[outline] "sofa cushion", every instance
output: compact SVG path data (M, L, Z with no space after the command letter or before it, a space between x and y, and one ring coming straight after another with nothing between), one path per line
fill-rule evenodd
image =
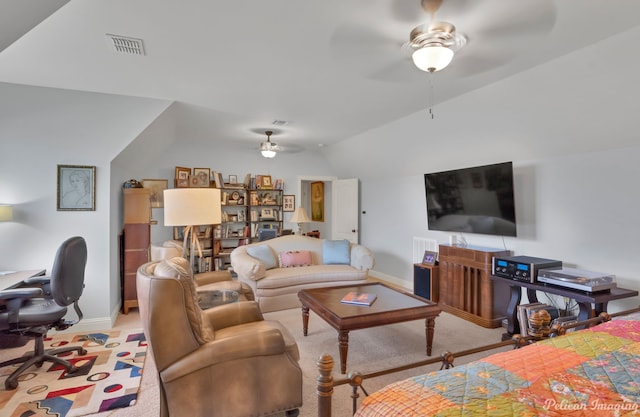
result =
M278 267L278 263L271 248L265 244L261 244L263 245L247 246L246 250L248 254L262 262L265 266L266 269L270 269Z
M325 240L323 242L322 254L323 258L323 264L328 265L334 264L349 265L351 261L350 254L350 243L347 239L339 240Z
M279 257L280 263L280 267L283 268L295 267L308 266L312 265L311 251L288 251L286 252L280 252Z
M333 282L339 282L361 280L366 280L367 276L367 271L358 270L348 265L314 265L302 267L274 269L267 271L265 278L255 282L256 296L264 295L264 290L275 290L281 293L287 292L296 294L301 289L306 288L311 284L324 284L324 286L331 286Z

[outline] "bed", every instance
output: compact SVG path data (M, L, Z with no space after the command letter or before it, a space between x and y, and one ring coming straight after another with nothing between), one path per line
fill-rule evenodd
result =
M564 415L587 416L623 416L640 415L640 311L635 308L631 313L614 317L606 315L598 320L604 322L585 329L531 343L521 348L493 354L483 359L449 369L431 372L390 384L366 397L355 414L356 417L421 416L557 416ZM327 384L327 368L320 366L321 375L318 379L319 417L330 417L330 403L331 387L346 381ZM346 382L357 388L365 377L354 374Z

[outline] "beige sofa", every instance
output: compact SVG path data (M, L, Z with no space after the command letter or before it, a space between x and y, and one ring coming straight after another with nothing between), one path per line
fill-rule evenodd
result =
M299 307L300 303L297 294L302 289L331 286L359 284L365 281L369 270L374 267L374 257L371 251L364 246L343 241L320 239L296 235L288 235L265 241L241 246L231 252L231 264L240 281L249 285L253 290L262 312L266 312Z

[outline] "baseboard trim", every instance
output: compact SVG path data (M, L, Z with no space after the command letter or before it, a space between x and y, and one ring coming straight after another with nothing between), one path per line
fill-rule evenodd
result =
M74 325L65 330L61 331L50 330L49 334L66 333L78 333L100 331L107 330L113 328L116 322L120 310L120 306L118 303L112 311L110 317L104 317L88 319L83 319Z
M409 292L413 291L412 283L410 283L397 277L382 273L382 272L371 270L368 273L369 276L375 279L386 282L390 284L404 289Z

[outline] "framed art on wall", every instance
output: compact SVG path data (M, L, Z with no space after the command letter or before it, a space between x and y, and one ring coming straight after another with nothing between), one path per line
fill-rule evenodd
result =
M163 191L168 188L168 180L164 179L143 179L142 182L143 188L148 188L150 191L150 199L152 208L163 208Z
M295 210L295 195L283 195L283 212L294 212Z
M320 181L310 183L311 205L311 220L313 221L324 222L324 182Z
M96 166L72 165L57 165L57 211L95 211L95 198Z

